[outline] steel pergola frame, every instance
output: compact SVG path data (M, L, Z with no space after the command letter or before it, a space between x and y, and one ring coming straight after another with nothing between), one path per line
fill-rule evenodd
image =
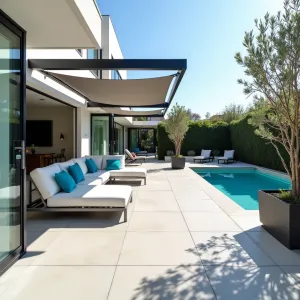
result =
M123 106L111 104L111 105L92 102L84 95L63 82L60 79L59 82L70 88L88 101L88 107L99 107L103 108L108 107L131 107L154 108L163 108L163 114L158 116L164 116L173 99L187 68L187 59L30 59L28 62L28 68L44 72L55 80L55 74L50 74L46 71L80 70L130 70L143 71L147 70L158 71L178 71L174 76L173 86L170 91L167 101L161 105L133 106ZM125 117L128 115L123 115L121 116Z

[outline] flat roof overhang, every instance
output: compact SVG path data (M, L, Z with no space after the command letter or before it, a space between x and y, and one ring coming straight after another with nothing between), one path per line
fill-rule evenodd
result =
M26 31L27 35L26 41L28 49L75 49L101 48L101 21L102 17L94 0L1 0L0 9L9 17Z
M152 110L138 112L134 110L124 110L115 112L116 115L129 116L161 116L165 114L167 109L171 103L187 68L187 59L97 59L93 60L85 59L32 59L28 61L28 68L41 71L54 78L63 84L72 89L88 100L88 107L100 107L107 111L111 108L129 107L150 108L161 108L153 113ZM177 71L172 75L162 77L141 79L115 80L109 80L90 78L85 78L59 74L53 72L58 71L73 70L131 70L143 71L147 70L158 71Z

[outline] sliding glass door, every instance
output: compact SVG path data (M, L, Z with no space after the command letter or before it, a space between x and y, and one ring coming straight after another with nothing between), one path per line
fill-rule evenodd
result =
M109 129L110 125L110 121L109 116L93 115L92 116L92 122L91 126L92 136L92 155L104 155L109 154L110 134Z
M2 272L19 254L25 250L24 233L24 209L25 159L24 126L25 78L24 66L25 54L24 32L20 29L5 16L0 12L0 59L1 63L0 68L0 134L1 138L0 157L0 272Z

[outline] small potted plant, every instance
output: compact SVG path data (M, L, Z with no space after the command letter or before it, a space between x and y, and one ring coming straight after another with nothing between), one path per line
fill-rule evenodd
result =
M37 146L36 148L34 144L32 144L29 148L30 152L34 155L36 152Z
M196 154L194 150L189 150L188 152L187 150L187 155L192 157L196 155L194 154Z
M174 144L175 148L175 156L172 157L171 160L172 169L183 169L185 166L185 158L180 155L181 148L184 137L188 130L189 118L188 114L184 106L179 106L176 102L176 105L172 107L171 111L169 112L167 120L165 122L165 128L169 138Z

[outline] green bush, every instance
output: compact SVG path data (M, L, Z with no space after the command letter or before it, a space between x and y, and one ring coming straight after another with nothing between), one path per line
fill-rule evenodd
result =
M230 135L229 125L224 122L218 122L212 123L208 121L191 121L189 125L189 129L184 139L181 151L183 155L187 155L187 151L194 150L196 153L196 155L200 155L202 149L217 149L221 151L222 154L224 150L232 149ZM170 141L164 127L164 123L159 123L157 128L158 148L158 159L163 160L167 150L174 150L174 145Z
M273 145L272 145L266 140L255 134L254 129L255 129L252 125L248 124L248 120L250 116L250 114L241 120L230 122L230 128L232 148L236 150L235 151L237 159L244 162L280 171L285 171L282 164L280 159ZM280 150L286 161L288 162L288 155L286 151L280 146Z

